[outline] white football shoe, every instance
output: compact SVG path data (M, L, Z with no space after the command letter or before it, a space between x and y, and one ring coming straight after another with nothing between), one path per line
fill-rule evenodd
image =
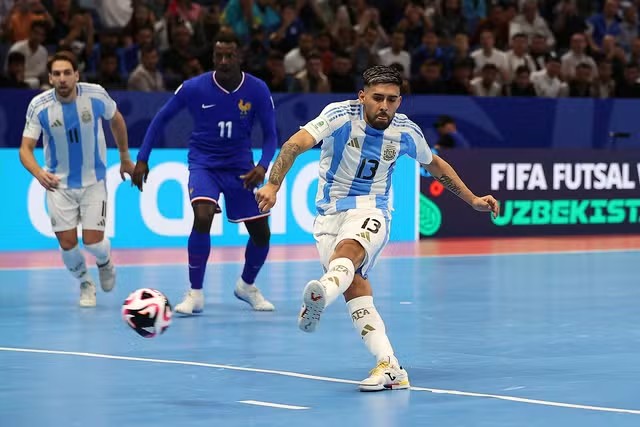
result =
M246 284L241 278L237 281L234 293L235 297L249 304L256 311L274 311L275 309L274 305L270 302L266 300L258 288L254 285Z
M98 265L99 274L99 278L101 289L105 292L110 292L114 288L116 276L115 267L110 258L106 263L102 265Z
M85 281L80 284L80 293L79 306L88 308L96 306L96 286L90 279Z
M302 331L310 333L315 331L320 320L320 316L326 307L326 298L327 290L324 284L317 280L311 280L305 287L303 293L303 303L298 318L298 326Z
M175 306L174 311L181 314L186 315L190 315L197 314L202 312L204 307L204 298L203 291L199 289L190 289L186 294L184 300Z
M368 377L360 382L359 387L360 391L379 391L388 389L392 390L401 389L406 389L410 387L408 373L400 366L389 360L385 360L379 362L375 368L371 370Z

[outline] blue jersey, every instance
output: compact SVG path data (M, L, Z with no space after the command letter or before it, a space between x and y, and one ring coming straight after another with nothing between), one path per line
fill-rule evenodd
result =
M151 150L164 124L183 108L187 108L194 119L194 126L188 142L188 159L190 169L204 168L227 169L246 169L248 164L252 164L251 137L253 125L256 119L260 121L264 136L262 157L258 164L267 169L273 157L277 143L274 106L269 89L263 81L247 73L242 73L243 77L238 87L230 92L220 86L215 79L215 72L209 72L186 81L176 90L174 95L154 118L146 134L137 158L142 161L148 161Z
M314 138L317 143L323 141L319 166L319 183L315 206L320 214L330 214L355 208L377 208L383 210L389 219L389 195L392 175L397 159L406 154L423 164L429 164L432 160L432 153L420 128L403 114L396 114L388 128L384 130L378 130L368 125L364 118L363 106L356 100L329 104L317 118L303 126Z
M101 85L85 83L77 83L77 98L72 102L66 103L60 102L56 97L54 89L47 90L33 98L28 107L23 136L37 140L42 133L45 158L45 169L60 178L59 188L79 188L89 186L105 178L106 168L106 142L101 123L101 119L111 120L117 111L116 104Z

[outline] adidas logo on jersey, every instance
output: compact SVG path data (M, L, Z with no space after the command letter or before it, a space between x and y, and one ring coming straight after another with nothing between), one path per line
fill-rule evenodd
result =
M358 138L352 138L347 144L347 146L356 148L360 148L360 145L357 139Z
M56 119L51 126L53 129L53 127L57 127L62 126L62 122L58 119Z
M100 220L97 224L97 226L101 226L104 227L105 225L105 220L104 218Z
M369 242L371 241L370 238L370 233L367 231L362 232L357 234L356 235L365 239Z

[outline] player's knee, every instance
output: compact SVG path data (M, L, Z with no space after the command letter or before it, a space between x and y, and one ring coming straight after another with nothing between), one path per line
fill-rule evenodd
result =
M365 251L364 247L356 240L350 239L346 239L341 241L337 244L334 253L339 257L345 257L351 259L351 260L364 259ZM356 265L355 261L353 265Z
M213 219L215 212L216 205L210 202L200 203L196 202L193 206L194 216L194 223L193 227L197 232L202 233L209 233Z
M251 224L246 224L250 235L250 238L253 244L258 247L264 247L269 245L270 241L271 234L269 226L267 220Z

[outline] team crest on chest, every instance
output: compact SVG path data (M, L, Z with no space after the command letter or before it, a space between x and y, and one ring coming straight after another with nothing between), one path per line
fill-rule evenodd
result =
M382 158L386 161L390 161L394 160L397 154L397 151L395 147L389 144L388 144L384 146Z
M92 117L91 113L87 110L83 110L81 115L81 119L83 123L87 123L91 122L92 118Z
M252 106L253 105L249 102L246 102L242 99L240 99L237 105L240 111L241 115L247 115L250 110L251 110Z

